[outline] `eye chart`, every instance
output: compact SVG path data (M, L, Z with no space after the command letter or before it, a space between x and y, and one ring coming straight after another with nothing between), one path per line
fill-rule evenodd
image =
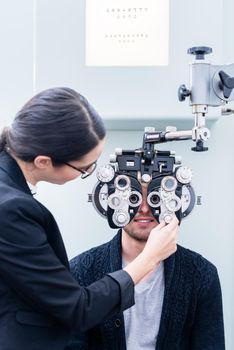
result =
M169 0L86 0L86 66L147 66L168 65L169 27Z

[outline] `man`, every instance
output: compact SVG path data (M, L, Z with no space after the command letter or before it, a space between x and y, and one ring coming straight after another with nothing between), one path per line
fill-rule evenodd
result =
M149 350L225 350L221 289L216 268L202 256L178 245L177 252L161 263L156 270L149 275L135 287L135 305L122 313L115 315L98 326L83 334L75 334L67 349L110 350L136 350L140 349ZM148 188L142 187L142 203L137 213L130 223L109 242L81 254L73 259L70 264L73 275L81 285L88 285L101 278L107 273L117 270L131 262L142 250L150 232L158 224L153 216L146 199Z

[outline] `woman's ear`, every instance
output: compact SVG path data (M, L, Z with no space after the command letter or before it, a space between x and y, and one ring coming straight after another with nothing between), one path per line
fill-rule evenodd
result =
M40 156L37 156L34 160L34 165L39 169L48 169L46 168L53 166L52 161L50 157L46 156L38 155Z

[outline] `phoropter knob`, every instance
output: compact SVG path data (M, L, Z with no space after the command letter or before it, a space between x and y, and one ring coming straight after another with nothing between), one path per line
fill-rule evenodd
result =
M229 98L231 94L234 87L234 77L230 77L228 74L223 71L220 71L219 73L220 81L221 79L220 87L223 91L223 94L225 98Z
M206 54L208 54L212 53L212 48L204 46L201 46L197 47L193 47L188 49L187 52L189 54L196 55L196 59L198 60L202 60Z
M190 89L189 91L183 83L182 86L181 84L178 90L178 97L179 101L184 101L186 97L190 96Z

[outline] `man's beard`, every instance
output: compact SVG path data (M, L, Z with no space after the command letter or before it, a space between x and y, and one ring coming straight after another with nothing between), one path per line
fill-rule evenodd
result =
M127 228L125 228L124 231L132 238L139 242L143 242L145 243L148 239L150 232L150 231L143 234L140 230L138 231L130 230Z

